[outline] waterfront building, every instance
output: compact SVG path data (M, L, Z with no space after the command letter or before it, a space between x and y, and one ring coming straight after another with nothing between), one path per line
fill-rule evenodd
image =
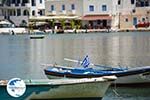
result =
M56 26L60 26L66 29L80 28L97 29L104 29L108 28L115 29L134 29L139 27L146 23L146 29L149 25L150 21L150 0L1 0L0 3L0 20L5 19L6 19L13 23L17 26L23 26L23 25L27 26L29 22L30 21L37 24L38 21L48 22L48 28L53 28Z
M37 16L41 16L45 15L45 0L1 0L0 5L0 20L6 19L11 22L15 24L17 26L21 26L25 25L26 27L28 24L28 19L29 21L30 17Z
M118 28L121 29L128 29L130 30L135 29L140 27L141 28L148 28L150 25L150 0L118 0L118 13L116 13L116 16L118 20L119 21L115 21L118 22Z
M113 6L112 0L46 0L45 7L45 14L50 17L55 16L66 16L70 17L66 20L65 20L67 23L70 22L69 19L70 18L74 16L79 16L74 19L77 23L81 23L82 25L78 27L83 28L92 28L90 29L106 28L111 27L112 18Z

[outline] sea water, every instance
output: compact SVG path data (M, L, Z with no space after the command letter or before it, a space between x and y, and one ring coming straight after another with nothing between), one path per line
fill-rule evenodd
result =
M64 61L64 58L69 58L73 59L82 60L87 54L90 58L90 62L97 64L112 66L134 67L141 66L146 66L150 65L150 36L149 32L119 32L117 33L105 33L71 34L51 34L47 35L44 39L30 39L29 35L0 35L0 79L9 79L13 78L30 79L48 79L45 75L43 69L46 67L41 65L44 63L54 63L67 65L74 66L78 65L75 63ZM103 100L150 100L150 87L140 87L113 87L109 88Z

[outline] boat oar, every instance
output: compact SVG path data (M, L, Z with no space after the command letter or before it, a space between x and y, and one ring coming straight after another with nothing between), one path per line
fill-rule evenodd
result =
M120 70L124 70L121 68L115 68L113 67L100 65L91 63L89 65L97 67L99 67L107 69ZM72 62L79 63L80 63L81 65L82 61L74 60L75 59L64 58L64 60Z
M75 59L64 58L64 60L72 62L80 63L81 65L82 61L74 60ZM91 66L94 66L94 64L90 63Z
M41 64L42 66L51 67L49 66L54 67L65 68L74 69L72 67L64 66L56 64Z

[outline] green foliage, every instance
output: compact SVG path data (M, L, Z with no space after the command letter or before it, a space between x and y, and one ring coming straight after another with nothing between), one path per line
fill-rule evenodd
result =
M78 29L82 28L81 27L81 20L77 20L76 23L77 30Z
M70 21L71 27L73 30L75 27L75 21L73 20Z
M64 28L65 30L65 19L61 19L60 22L63 30Z

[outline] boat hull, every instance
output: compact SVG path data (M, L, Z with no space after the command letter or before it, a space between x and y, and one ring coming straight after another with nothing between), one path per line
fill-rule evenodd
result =
M43 39L45 36L46 35L30 35L30 39Z
M89 84L79 84L69 85L61 86L50 88L46 91L41 92L39 93L35 93L35 92L30 95L27 99L70 99L81 98L79 99L91 98L91 100L95 98L99 98L100 99L104 96L105 92L107 89L109 85L109 83L91 83ZM34 88L36 88L35 86Z
M123 85L124 84L140 84L145 83L146 84L150 84L150 75L146 74L137 74L135 75L131 75L127 76L119 77L118 78L114 83L122 85L121 84Z
M91 74L86 73L88 74L83 74L85 73L81 74L71 73L72 72L68 70L68 73L66 69L66 72L63 71L62 73L62 71L60 72L56 70L54 71L50 70L49 72L49 70L45 70L45 73L49 79L60 78L81 78L96 77L106 76L113 75L117 76L119 78L114 82L117 84L133 84L150 83L150 68L149 66L147 67L142 67L146 69L139 68L141 69L136 69L124 71L114 71L114 74L113 72L109 73L110 72L106 73L106 71L104 75L103 73L101 74L102 73L98 74L90 73Z
M76 100L74 99L89 100L101 100L105 93L112 81L112 80L100 78L93 78L91 79L60 79L55 81L51 80L46 82L46 83L42 81L30 81L26 83L27 85L26 91L24 95L18 98L19 99L25 100L38 99L50 99L48 100L62 99L62 100L66 99L70 100L71 99ZM0 98L1 98L5 100L12 99L14 98L10 96L9 96L6 90L6 85L1 85L0 88L0 93L1 91ZM115 80L114 78L113 80Z

